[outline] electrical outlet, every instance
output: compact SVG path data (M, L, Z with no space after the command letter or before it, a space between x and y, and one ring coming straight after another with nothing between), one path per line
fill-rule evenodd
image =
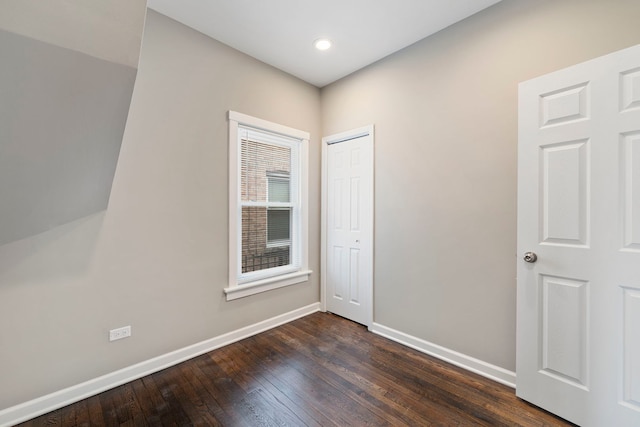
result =
M109 341L113 341L129 337L131 336L131 326L127 326L119 328L110 330L109 333Z

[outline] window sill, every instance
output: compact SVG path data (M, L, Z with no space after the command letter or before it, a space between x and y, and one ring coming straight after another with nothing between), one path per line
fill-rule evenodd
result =
M226 294L226 300L229 301L264 292L275 289L308 281L312 271L307 270L292 273L251 282L239 285L231 286L224 289L224 293Z

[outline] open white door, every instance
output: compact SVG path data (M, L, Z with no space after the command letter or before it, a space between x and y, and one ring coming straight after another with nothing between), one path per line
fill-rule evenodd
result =
M582 426L640 426L640 45L522 83L519 89L518 255L517 396Z
M323 181L322 279L323 301L326 310L368 326L372 325L373 262L373 126L351 131L323 138Z

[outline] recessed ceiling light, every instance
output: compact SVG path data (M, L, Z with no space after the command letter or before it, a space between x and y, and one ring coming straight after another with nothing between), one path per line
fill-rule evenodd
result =
M323 38L321 38L316 40L315 39L314 44L315 48L322 51L327 50L331 47L331 43L332 44L330 40Z

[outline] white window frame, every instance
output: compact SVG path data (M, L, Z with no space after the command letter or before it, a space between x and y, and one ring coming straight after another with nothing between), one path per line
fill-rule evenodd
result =
M308 268L308 153L309 133L274 123L233 111L228 111L229 127L229 284L224 290L227 301L307 281L312 273ZM299 253L291 255L297 259L293 267L268 269L266 273L254 272L247 274L241 274L241 228L240 149L239 128L247 127L300 141L299 150L299 159L297 163L299 180L298 195L300 202L299 225L291 237L298 240Z

